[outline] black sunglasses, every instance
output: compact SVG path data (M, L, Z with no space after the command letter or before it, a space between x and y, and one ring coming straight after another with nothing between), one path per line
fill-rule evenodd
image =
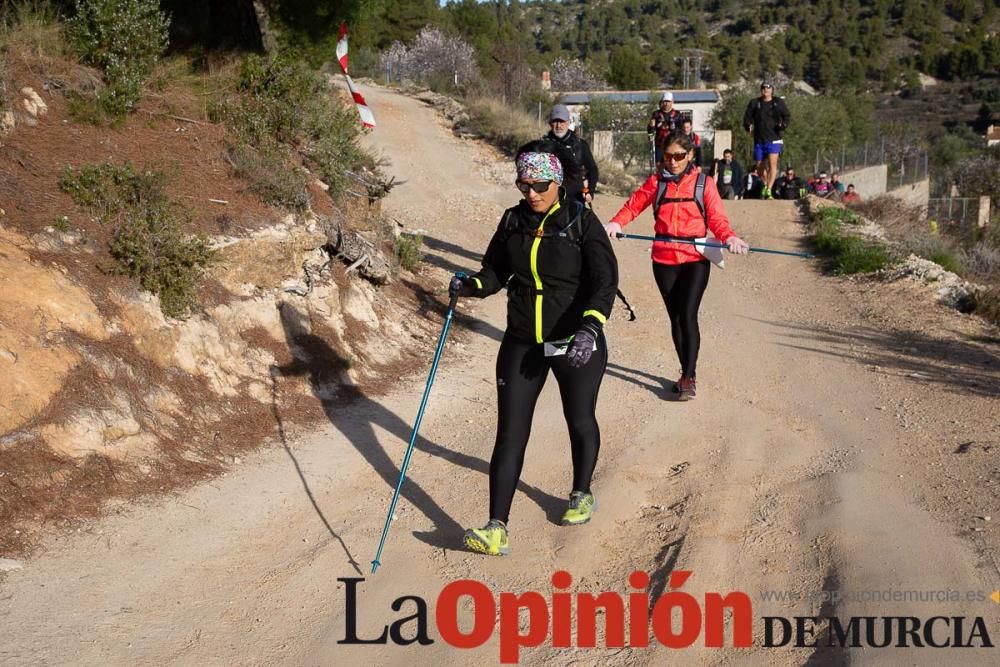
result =
M522 194L527 194L531 190L538 194L542 194L546 192L552 183L553 182L549 180L532 183L528 183L520 181L515 182L518 189Z

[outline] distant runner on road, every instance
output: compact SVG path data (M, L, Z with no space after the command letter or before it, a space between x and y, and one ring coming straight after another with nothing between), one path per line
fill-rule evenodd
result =
M757 164L755 170L765 184L762 194L763 199L773 199L772 190L778 175L778 157L783 147L783 134L790 121L790 113L783 99L774 97L773 85L766 81L761 84L761 96L750 101L746 109L743 120L744 130L753 132L753 158Z

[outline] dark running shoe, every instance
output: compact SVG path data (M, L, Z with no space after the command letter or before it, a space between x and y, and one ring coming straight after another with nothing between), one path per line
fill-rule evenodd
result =
M696 382L695 377L681 377L677 384L679 396L678 400L685 401L694 399L696 395Z

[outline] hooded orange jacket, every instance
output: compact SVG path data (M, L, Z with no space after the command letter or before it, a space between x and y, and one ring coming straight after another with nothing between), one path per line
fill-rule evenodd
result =
M706 236L706 221L695 202L664 202L655 215L655 235L694 238ZM714 179L706 178L704 200L708 228L719 242L726 243L735 233L731 228ZM658 175L654 174L637 190L630 197L610 221L621 225L623 229L646 209L653 205L658 185ZM694 245L676 243L654 242L652 256L653 262L673 265L704 260ZM676 182L668 182L664 198L693 199L697 175L701 170L695 166Z

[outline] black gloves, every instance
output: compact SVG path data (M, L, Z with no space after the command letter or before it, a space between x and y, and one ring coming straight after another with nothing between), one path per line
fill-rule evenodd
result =
M456 275L451 280L449 284L449 296L465 297L473 295L476 290L476 286L473 280L469 277Z
M597 338L597 333L593 327L585 324L576 332L566 354L569 365L574 368L578 368L588 363L592 355L594 348L594 344Z

